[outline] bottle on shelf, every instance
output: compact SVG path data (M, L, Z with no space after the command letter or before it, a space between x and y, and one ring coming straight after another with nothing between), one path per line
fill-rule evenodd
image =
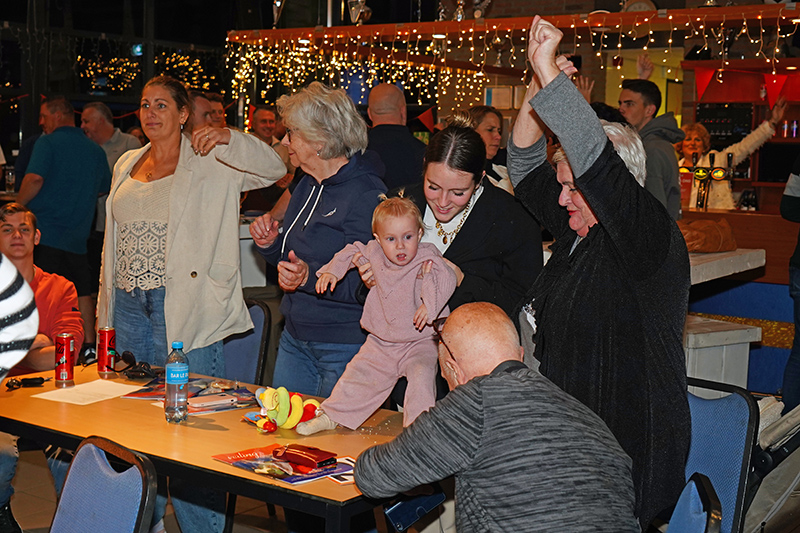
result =
M179 423L187 420L188 410L188 383L189 369L188 360L183 351L183 343L179 341L172 342L172 350L166 361L165 369L166 379L166 385L164 409L166 421L170 423Z

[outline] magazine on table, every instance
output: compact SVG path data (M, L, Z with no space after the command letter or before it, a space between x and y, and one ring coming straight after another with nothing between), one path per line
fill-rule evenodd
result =
M222 392L210 385L216 380L197 378L190 378L188 384L189 414L194 415L214 413L256 406L257 402L255 394L246 388L228 389ZM121 398L149 400L164 403L166 385L163 377L151 381L144 387L123 396Z
M319 468L312 468L274 459L272 453L282 445L278 444L273 444L266 447L248 449L233 453L214 455L213 459L264 475L283 482L294 485L305 483L318 479L352 472L352 465L353 459L348 457L338 458L336 463L327 467Z

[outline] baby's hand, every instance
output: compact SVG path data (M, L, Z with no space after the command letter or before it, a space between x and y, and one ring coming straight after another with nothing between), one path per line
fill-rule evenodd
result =
M315 286L317 294L323 294L330 286L330 290L333 291L338 281L337 277L330 273L324 273L319 276Z
M428 316L428 312L426 307L424 303L416 310L413 320L415 326L418 331L420 331L424 328L427 323Z

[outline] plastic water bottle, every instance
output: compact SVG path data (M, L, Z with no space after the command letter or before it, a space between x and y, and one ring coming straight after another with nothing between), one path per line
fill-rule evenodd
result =
M172 343L172 351L167 359L165 367L166 379L166 391L164 409L167 422L172 423L179 423L186 420L188 413L188 408L187 404L188 396L188 381L189 371L188 360L183 351L183 342L177 341Z

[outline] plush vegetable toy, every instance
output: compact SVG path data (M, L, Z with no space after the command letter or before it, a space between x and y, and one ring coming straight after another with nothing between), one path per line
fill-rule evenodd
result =
M292 429L299 423L313 418L320 404L317 400L311 399L304 400L299 393L289 393L285 387L268 388L259 388L256 392L256 398L261 408L261 416L267 417L258 421L259 430L263 432L274 432L278 427L284 429Z

